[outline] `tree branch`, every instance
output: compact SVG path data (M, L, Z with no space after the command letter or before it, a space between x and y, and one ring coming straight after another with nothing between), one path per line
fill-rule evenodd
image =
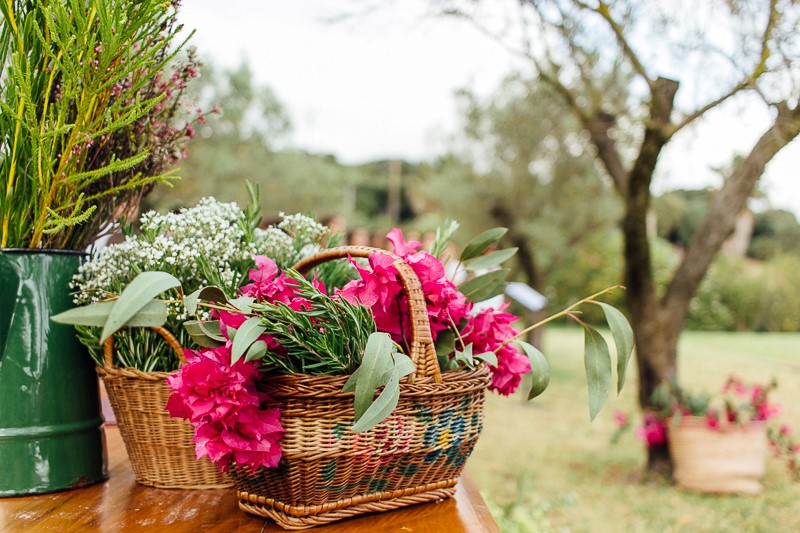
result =
M687 309L689 301L695 293L718 251L735 226L735 220L744 207L767 163L784 147L800 134L800 104L791 110L785 102L777 106L778 113L772 125L758 140L747 157L739 164L713 199L706 217L690 243L684 257L667 289L662 302L663 307L671 309L676 312Z
M702 116L710 110L716 107L742 90L755 86L756 82L767 70L766 63L770 55L769 42L773 30L776 24L778 15L776 6L777 0L771 0L768 20L761 39L761 50L758 62L747 76L733 87L726 93L714 100L704 105L688 115L673 128L669 133L669 137L671 137L680 130Z
M648 74L644 66L637 55L628 42L623 32L622 26L616 22L611 14L609 5L602 1L598 3L597 7L593 7L580 0L573 0L573 3L580 8L591 11L601 16L606 22L613 32L618 43L622 50L624 56L630 61L634 71L640 75L646 82L652 91L654 88L654 81Z

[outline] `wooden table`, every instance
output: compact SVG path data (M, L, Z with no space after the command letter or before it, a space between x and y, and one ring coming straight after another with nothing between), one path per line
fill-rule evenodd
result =
M247 514L238 508L234 489L197 491L155 489L136 484L118 429L110 425L106 430L108 444L110 477L108 481L85 488L51 494L0 499L0 532L102 532L113 533L130 531L143 532L268 532L272 533L285 531L271 521ZM421 533L500 532L469 475L465 471L458 486L455 498L435 503L421 504L389 512L371 514L312 529L319 533L416 532Z

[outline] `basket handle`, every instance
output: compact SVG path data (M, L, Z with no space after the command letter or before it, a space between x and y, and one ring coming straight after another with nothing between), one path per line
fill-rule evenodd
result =
M180 343L174 335L164 328L159 326L148 326L148 328L159 334L175 352L178 357L181 364L185 364L186 360L183 353L183 348ZM110 335L103 344L104 354L105 365L110 368L114 368L113 359L114 335Z
M327 261L352 257L366 258L375 253L387 254L394 259L393 265L398 271L405 292L408 297L411 320L411 342L409 356L417 368L415 374L409 376L409 382L413 382L414 376L421 378L432 377L437 384L442 382L441 374L432 338L424 295L421 288L421 283L411 267L401 257L382 249L363 246L343 246L323 250L304 259L295 264L293 268L303 274L312 268Z

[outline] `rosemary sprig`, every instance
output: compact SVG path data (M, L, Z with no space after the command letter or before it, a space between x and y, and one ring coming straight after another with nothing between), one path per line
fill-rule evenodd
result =
M309 305L297 310L281 302L274 303L262 302L251 304L252 310L260 319L265 333L269 335L282 347L278 350L268 350L261 358L261 366L266 372L299 373L316 375L333 374L350 374L358 367L369 336L376 328L370 310L364 306L354 305L343 299L334 299L316 289L312 284L296 271L286 270L287 275L297 286L296 295L309 301Z

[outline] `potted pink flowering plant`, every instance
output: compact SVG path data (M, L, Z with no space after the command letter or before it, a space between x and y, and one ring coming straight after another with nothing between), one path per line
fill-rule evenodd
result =
M673 476L677 485L688 490L717 493L759 493L763 488L760 481L764 474L768 447L779 457L784 457L791 473L797 478L800 473L798 458L800 447L794 442L789 426L768 427L768 421L773 420L780 412L780 406L769 401L769 394L777 385L774 380L767 385L749 384L732 375L726 380L716 401L709 394L691 394L676 385L658 388L653 401L660 409L645 414L643 426L637 430L637 436L650 446L662 444L667 440L674 468Z

